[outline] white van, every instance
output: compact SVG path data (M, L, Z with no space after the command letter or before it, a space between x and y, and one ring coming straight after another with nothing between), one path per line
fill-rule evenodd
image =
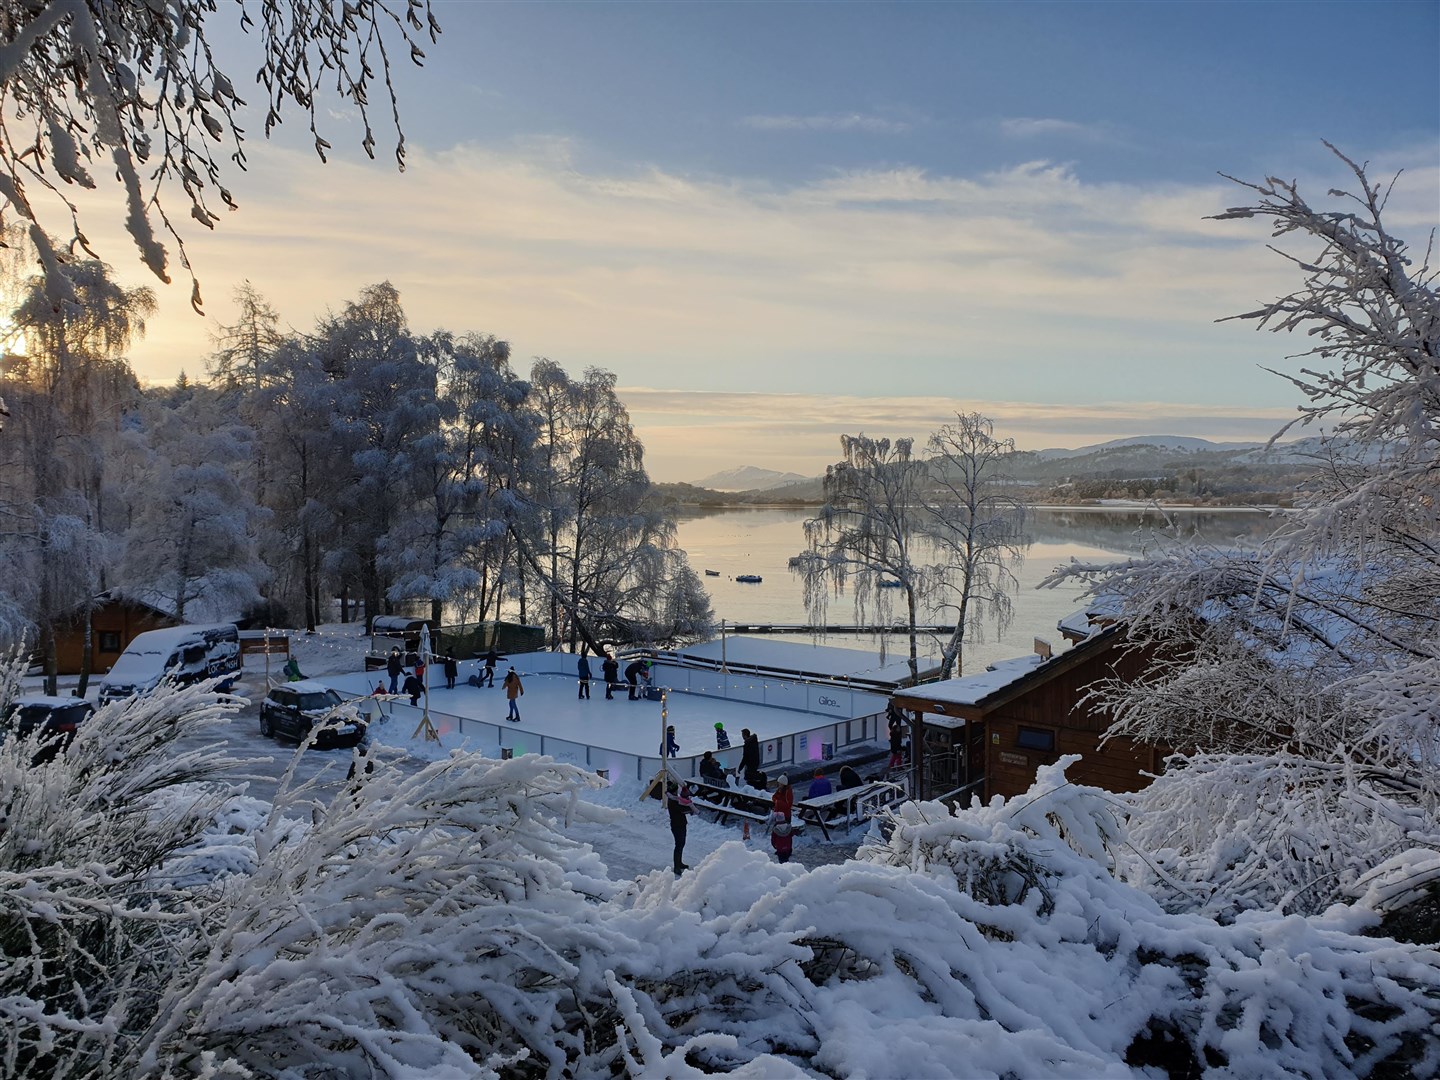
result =
M136 636L100 682L99 698L101 703L150 691L167 675L182 685L239 672L241 665L238 631L234 624L188 625L145 632ZM228 689L233 679L221 684L221 689Z

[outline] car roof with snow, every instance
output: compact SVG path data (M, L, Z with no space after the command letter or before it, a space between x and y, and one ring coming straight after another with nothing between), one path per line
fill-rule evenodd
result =
M331 688L315 680L301 680L283 684L272 689L286 689L301 693L324 693L330 690Z
M54 696L39 694L19 695L12 700L11 705L16 707L27 706L67 707L79 704L89 704L86 699L70 696Z

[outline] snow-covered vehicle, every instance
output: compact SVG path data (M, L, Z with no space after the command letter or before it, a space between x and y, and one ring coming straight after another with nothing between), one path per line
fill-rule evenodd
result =
M110 670L100 681L100 701L104 703L151 690L164 678L171 677L177 684L184 685L239 672L241 664L238 630L233 623L206 625L187 625L144 632L134 638ZM220 689L228 691L234 680L220 683Z
M314 743L321 747L350 747L359 743L366 734L366 724L352 715L337 714L335 710L345 702L336 691L312 680L303 680L272 688L261 705L259 723L261 734L267 737L283 737L300 741L306 740L317 723L321 725Z
M12 700L4 728L5 734L24 739L39 730L43 744L35 759L37 764L49 759L69 745L79 728L95 712L95 704L82 698L39 695L23 695Z

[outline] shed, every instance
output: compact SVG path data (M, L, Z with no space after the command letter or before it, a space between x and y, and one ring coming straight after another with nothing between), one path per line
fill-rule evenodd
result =
M131 641L142 632L181 625L183 621L162 608L138 599L106 591L94 599L91 618L90 671L94 675L108 671ZM83 611L55 629L57 672L62 675L73 675L81 673L85 652Z
M1081 760L1066 775L1076 782L1119 792L1141 789L1160 768L1168 750L1119 737L1100 744L1111 720L1086 699L1091 687L1109 678L1134 679L1145 669L1149 658L1143 651L1127 647L1123 628L1110 623L1052 659L1031 655L993 665L986 672L900 691L892 696L892 705L908 713L923 736L916 747L923 798L1015 796L1031 787L1039 765L1052 764L1065 754L1081 754Z

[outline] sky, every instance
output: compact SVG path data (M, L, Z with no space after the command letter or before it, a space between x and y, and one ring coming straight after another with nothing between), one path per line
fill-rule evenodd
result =
M1306 344L1222 320L1297 287L1298 272L1270 250L1264 223L1205 220L1247 197L1230 179L1294 178L1317 204L1347 176L1322 139L1386 177L1403 169L1386 216L1391 228L1422 251L1440 211L1440 2L509 3L440 0L433 9L444 31L421 68L396 67L408 167L397 171L384 102L376 108L377 161L365 159L356 113L331 98L319 121L333 149L322 165L293 107L268 143L252 107L247 172L228 176L239 207L208 234L172 205L206 301L204 318L190 311L188 277L164 287L145 273L111 209L87 219L87 233L124 283L155 285L160 307L130 359L145 380L202 375L216 329L234 317L233 289L247 279L300 331L380 280L395 284L414 330L480 331L510 341L518 370L544 355L577 375L591 365L614 371L657 481L691 480L743 464L815 475L838 458L840 433L922 438L961 411L982 411L1022 448L1071 447L1145 433L1264 440L1295 414L1299 392L1277 375ZM258 68L258 51L222 5L211 34L242 97L264 100L241 76Z

